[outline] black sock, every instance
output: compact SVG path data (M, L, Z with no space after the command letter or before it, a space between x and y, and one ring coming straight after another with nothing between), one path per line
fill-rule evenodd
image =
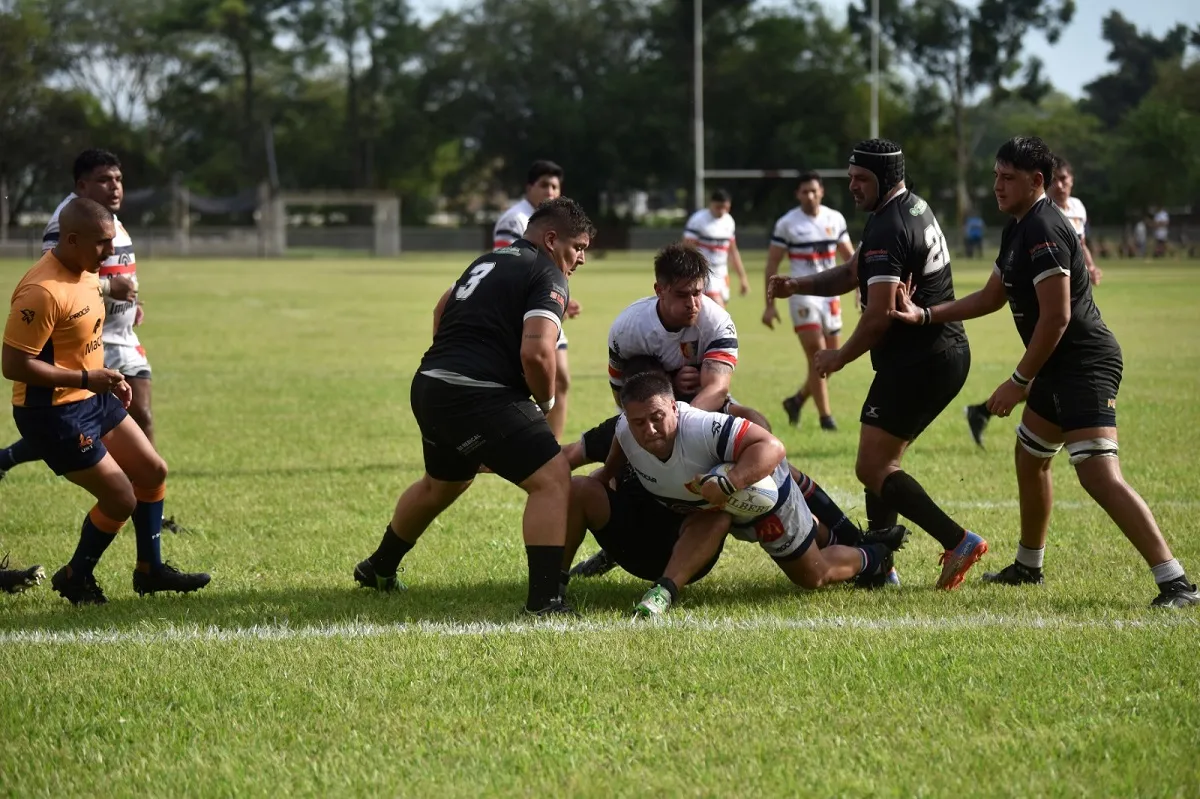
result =
M96 565L105 551L115 538L117 534L106 532L97 527L89 514L83 522L79 543L68 565L72 576L84 574L92 574Z
M377 574L384 577L389 577L395 575L403 557L413 548L414 544L404 540L394 532L389 524L386 529L378 548L368 559L372 564Z
M865 507L868 523L868 530L884 530L889 529L898 523L898 515L896 509L875 493L867 489L865 493L866 500Z
M526 545L526 549L529 577L529 583L526 609L533 612L546 608L552 599L558 596L562 563L564 550L564 546Z
M884 549L881 545L874 545L859 548L863 561L859 574L869 576L878 574L883 561Z
M657 580L655 584L656 586L660 586L666 589L670 596L673 605L678 599L679 590L674 581L664 576Z
M805 388L799 389L794 396L794 399L797 400L799 405L803 406L806 402L809 396Z
M0 450L0 471L7 471L22 463L30 462L37 459L33 445L22 439L4 449Z
M850 545L857 543L859 532L858 527L850 521L844 512L814 480L803 473L799 473L797 484L801 491L807 505L815 518L826 526L830 532L829 545L839 544Z
M966 531L946 514L927 494L917 481L901 469L889 475L883 482L881 494L884 500L899 511L903 515L921 527L941 544L944 550L952 550L960 543Z
M559 575L560 594L564 594L569 583L570 577L569 571L565 569L561 569Z

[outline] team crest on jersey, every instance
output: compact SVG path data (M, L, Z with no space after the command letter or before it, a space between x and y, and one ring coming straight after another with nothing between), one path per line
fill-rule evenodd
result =
M754 527L758 540L763 543L770 543L775 541L782 537L786 531L782 522L777 515L772 514L755 523Z
M680 342L680 349L681 353L686 360L690 361L696 357L697 353L697 342Z
M22 321L29 326L34 320L36 315L34 311L30 309L22 309L21 312Z
M99 330L103 322L103 318L98 318L95 323L93 329L93 335L95 335Z
M834 237L834 228L828 225L825 229L826 235L830 237Z

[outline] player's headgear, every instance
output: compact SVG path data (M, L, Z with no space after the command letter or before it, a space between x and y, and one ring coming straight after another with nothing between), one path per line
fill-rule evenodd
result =
M874 207L865 209L871 211L878 207L891 190L905 179L905 165L903 152L897 143L884 139L871 139L863 141L856 145L849 159L849 163L869 170L876 176L878 184L878 195Z

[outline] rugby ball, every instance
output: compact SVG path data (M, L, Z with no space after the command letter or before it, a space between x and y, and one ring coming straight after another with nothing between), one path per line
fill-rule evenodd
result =
M738 520L748 520L756 518L770 511L778 500L778 491L772 476L769 475L755 483L731 494L722 509ZM734 463L722 463L710 470L701 480L701 484L726 476Z

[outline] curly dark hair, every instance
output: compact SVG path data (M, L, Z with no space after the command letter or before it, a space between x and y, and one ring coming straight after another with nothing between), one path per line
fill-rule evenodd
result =
M76 182L87 176L95 169L101 167L114 167L121 168L121 163L117 156L111 152L106 150L93 148L84 151L77 156L73 168L73 177Z
M695 245L685 242L676 242L662 248L655 256L654 263L656 281L663 286L674 285L681 282L689 283L698 280L704 281L708 278L709 268L707 260Z
M594 225L578 203L566 197L561 196L541 203L529 220L528 227L547 227L565 236L570 237L586 234L590 237L595 237L596 231Z
M528 171L527 175L526 186L536 184L543 176L551 176L557 178L561 181L564 176L563 168L555 162L547 160L538 160L533 162Z

